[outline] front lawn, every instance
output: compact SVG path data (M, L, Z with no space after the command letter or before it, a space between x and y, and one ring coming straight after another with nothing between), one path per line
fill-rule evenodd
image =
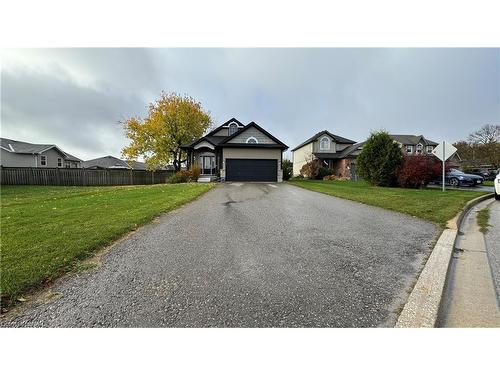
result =
M322 193L400 212L430 221L444 228L447 221L455 216L463 207L468 201L481 195L488 194L485 192L479 192L455 190L447 190L444 194L441 190L433 189L413 189L374 187L365 182L339 181L304 180L293 180L288 182L293 185Z
M32 287L51 280L65 272L72 269L82 260L136 227L151 220L158 214L169 211L194 199L212 188L215 184L185 184L163 185L145 186L94 187L22 186L3 186L0 191L1 205L0 227L1 231L1 273L0 292L4 303L9 303L21 293Z

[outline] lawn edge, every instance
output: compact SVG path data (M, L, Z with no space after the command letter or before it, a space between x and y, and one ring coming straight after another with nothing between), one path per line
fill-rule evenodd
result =
M18 301L18 298L23 297L27 302L49 291L52 286L63 278L68 276L80 274L85 272L89 272L101 266L101 262L100 258L110 252L112 248L146 226L151 224L156 220L163 216L172 214L181 208L198 200L203 196L217 187L217 183L210 183L211 187L207 190L197 195L187 202L175 205L166 211L161 211L139 222L137 226L114 236L111 240L95 248L82 259L76 258L73 261L74 264L64 271L54 276L50 282L41 282L31 285L20 291L14 295L0 298L0 318L2 318L24 302ZM96 267L89 269L85 269L79 270L76 266L77 263L84 264L96 263ZM148 185L137 185L140 186L150 186Z
M395 325L396 328L431 328L435 327L442 307L442 302L446 286L448 281L450 265L460 227L466 214L476 205L479 203L492 198L495 194L486 194L473 199L466 203L462 210L453 219L449 220L446 227L442 232L428 259L418 277L414 287L409 296L401 312Z

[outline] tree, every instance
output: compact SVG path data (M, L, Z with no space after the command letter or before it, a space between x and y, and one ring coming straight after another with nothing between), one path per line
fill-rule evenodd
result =
M282 161L283 179L284 180L289 180L291 177L293 173L293 165L291 161L287 159L285 159Z
M441 180L442 172L442 162L433 155L408 155L403 157L403 161L397 172L398 183L401 187L412 188L419 188L424 187L431 182ZM445 165L446 171L450 169L449 165Z
M457 147L458 153L462 159L468 161L469 164L474 165L488 164L496 167L500 166L500 125L491 125L489 124L484 126L480 129L470 134L467 141L460 141L455 143L455 147Z
M162 92L160 98L153 103L149 104L148 114L146 118L132 117L126 120L123 124L126 135L132 142L122 150L123 156L131 160L139 156L143 157L149 169L155 169L161 166L173 163L175 170L179 172L185 154L181 149L182 145L186 144L201 136L212 124L210 114L203 109L200 103L188 96L182 97L175 93L166 94Z
M500 125L485 124L481 129L470 134L468 138L469 143L474 144L479 144L486 145L494 143L500 143Z
M396 174L398 167L402 164L403 154L399 145L391 139L388 133L384 131L380 131L371 134L363 147L362 151L358 157L357 164L359 175L373 185L382 186L391 186L396 185L397 179Z
M306 178L311 179L316 179L319 173L319 170L322 165L321 161L317 159L308 162L302 166L300 170L300 174Z

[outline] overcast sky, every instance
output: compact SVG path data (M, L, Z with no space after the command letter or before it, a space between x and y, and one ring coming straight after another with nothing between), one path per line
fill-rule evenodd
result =
M110 154L118 157L127 140L118 121L134 115L145 116L148 103L157 98L161 91L188 94L198 100L211 114L216 125L234 116L244 123L254 121L272 133L292 148L317 132L326 129L335 134L358 141L364 141L371 131L383 128L394 134L422 134L432 140L457 141L487 123L500 123L500 49L50 49L46 50L1 50L1 137L36 143L54 144L84 160Z

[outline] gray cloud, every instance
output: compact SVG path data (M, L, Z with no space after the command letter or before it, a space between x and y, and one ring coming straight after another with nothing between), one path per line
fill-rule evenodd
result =
M121 149L127 142L117 121L132 115L145 115L147 103L155 99L162 90L189 94L198 100L211 112L217 124L234 115L244 122L256 121L292 147L323 128L361 142L372 130L384 128L394 133L424 134L431 139L456 141L486 123L500 123L500 49L51 49L38 50L5 51L2 66L2 136L34 142L54 143L82 158L98 157L107 154L119 155Z

